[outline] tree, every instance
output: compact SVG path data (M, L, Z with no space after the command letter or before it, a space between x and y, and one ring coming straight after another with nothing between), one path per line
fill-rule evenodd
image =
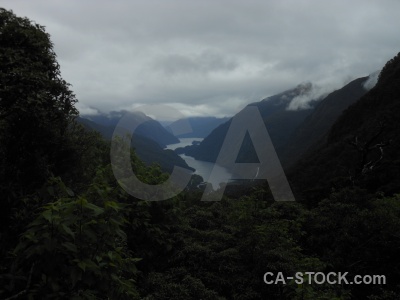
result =
M52 175L63 175L72 165L71 160L75 159L74 147L70 142L72 124L78 112L74 106L76 100L68 85L61 77L60 70L50 37L45 31L44 27L34 23L28 19L17 17L13 12L0 8L0 191L2 203L2 215L3 227L7 221L13 208L17 207L19 199L37 189Z

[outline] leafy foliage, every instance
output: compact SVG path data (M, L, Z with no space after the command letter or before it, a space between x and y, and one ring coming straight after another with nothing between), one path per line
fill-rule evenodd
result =
M112 200L112 189L97 183L93 184L84 196L74 197L72 191L63 185L59 179L55 178L49 188L49 194L55 194L55 188L64 194L54 202L45 205L40 213L23 234L13 254L16 258L14 262L15 278L23 278L23 274L29 273L26 267L32 265L32 286L28 293L28 297L39 298L56 298L63 297L71 299L114 298L123 299L131 299L137 295L134 285L134 278L136 271L135 264L138 260L132 256L126 245L126 235L122 228L127 224L123 212L125 206Z

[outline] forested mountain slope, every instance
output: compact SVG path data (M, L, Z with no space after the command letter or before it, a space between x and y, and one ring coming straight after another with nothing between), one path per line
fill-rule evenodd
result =
M193 168L189 167L185 161L173 151L163 149L155 140L148 137L153 132L150 128L154 126L153 121L149 124L144 124L145 130L139 127L137 131L138 133L134 132L132 139L132 146L140 159L148 165L155 163L159 164L162 170L166 172L171 173L175 165L191 170L195 170ZM85 126L85 128L99 132L106 140L111 141L115 126L104 126L87 119L79 117L77 120L81 124ZM146 136L140 135L145 132ZM156 135L155 139L160 141ZM156 128L158 128L157 124Z
M292 110L287 109L291 101L296 97L308 94L312 88L312 84L302 84L293 89L284 92L267 98L259 102L252 103L247 106L257 106L270 135L272 141L279 155L297 126L312 112L312 107L308 109ZM230 125L231 119L212 131L199 145L185 149L185 153L200 160L215 162ZM247 140L239 155L238 161L255 161L255 153L249 140Z
M156 142L163 148L167 145L177 143L180 141L168 131L157 121L149 117L141 112L138 111L130 114L130 116L135 119L135 121L141 124L136 130L135 133L139 135L143 136ZM107 139L111 139L112 134L116 126L121 118L127 111L120 111L118 112L114 111L107 114L103 114L88 116L83 117L99 125L102 135Z
M363 77L352 81L343 87L331 93L318 103L313 111L299 126L292 135L281 157L283 165L287 166L294 163L312 146L313 146L323 138L337 119L346 108L360 99L368 90L363 86L369 77Z
M300 190L315 189L327 192L330 188L345 185L359 184L373 191L379 190L392 194L400 191L400 142L399 138L400 118L400 54L388 61L380 74L377 84L358 101L348 108L344 112L334 124L326 137L326 142L316 149L306 154L302 159L289 173Z

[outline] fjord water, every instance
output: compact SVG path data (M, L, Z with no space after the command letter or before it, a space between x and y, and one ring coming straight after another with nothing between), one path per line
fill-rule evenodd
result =
M183 154L179 156L181 156L186 162L190 166L196 170L192 173L202 176L205 182L210 182L215 190L217 189L221 183L228 182L232 175L227 169L216 164L204 161L198 160L192 157ZM179 138L180 142L176 144L167 145L167 149L175 150L176 148L192 145L192 141L196 141L200 142L204 139L200 138ZM216 176L213 177L212 182L208 181L213 168Z

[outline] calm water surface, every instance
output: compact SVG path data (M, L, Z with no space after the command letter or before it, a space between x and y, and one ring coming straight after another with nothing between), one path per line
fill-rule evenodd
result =
M215 176L211 183L214 189L218 188L220 183L228 182L232 175L226 168L217 165L213 163L208 162L194 159L193 157L187 156L182 154L181 157L185 160L188 165L197 170L193 173L203 177L204 181L208 182L211 173L214 167L215 169L214 171L217 176ZM169 149L174 150L179 147L184 147L192 144L193 141L202 141L202 138L181 138L179 143L166 146L168 150Z

